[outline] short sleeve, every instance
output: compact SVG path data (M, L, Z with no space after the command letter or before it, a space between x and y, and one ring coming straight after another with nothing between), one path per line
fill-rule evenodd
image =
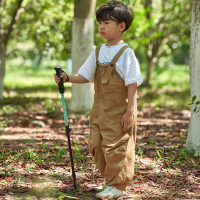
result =
M83 65L80 68L77 73L84 77L85 78L89 81L91 82L92 80L93 73L96 66L96 54L95 56L96 47L90 54Z
M137 82L137 86L141 85L143 81L143 80L140 69L139 63L137 59L133 50L129 48L125 50L124 61L123 59L124 67L124 77L125 85L128 86L130 84Z

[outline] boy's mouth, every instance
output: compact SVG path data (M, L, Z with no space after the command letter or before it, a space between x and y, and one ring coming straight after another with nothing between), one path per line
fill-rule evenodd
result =
M100 30L100 34L104 35L106 33L101 31Z

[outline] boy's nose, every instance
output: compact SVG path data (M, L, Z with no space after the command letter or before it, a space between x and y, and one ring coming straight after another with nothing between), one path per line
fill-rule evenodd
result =
M99 25L99 29L102 30L104 29L104 26L103 25Z

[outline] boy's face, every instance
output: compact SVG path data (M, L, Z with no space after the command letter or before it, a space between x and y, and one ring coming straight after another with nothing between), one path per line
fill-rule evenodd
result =
M125 28L125 24L124 22L120 23L117 23L116 21L109 19L111 20L102 21L98 21L99 25L98 26L99 33L102 37L108 41L117 39L119 37L121 38L122 33Z

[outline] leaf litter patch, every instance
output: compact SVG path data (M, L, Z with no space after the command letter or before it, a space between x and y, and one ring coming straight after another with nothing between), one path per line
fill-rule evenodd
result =
M12 112L6 115L0 114L0 119L6 119L0 128L0 144L1 158L0 167L0 198L10 199L94 199L99 187L102 187L104 180L95 169L92 159L89 153L87 140L89 133L89 117L82 115L73 115L69 116L69 124L72 129L71 136L78 190L74 191L68 147L67 138L65 134L64 124L62 112L58 111L55 115L42 113L41 107L41 113L33 109L31 111L23 110L20 112ZM138 110L138 127L136 149L135 174L126 191L123 196L117 199L146 199L150 200L157 199L200 199L200 159L193 157L191 152L185 148L190 114L188 110L180 111L175 111L164 108L157 109L147 108ZM40 124L34 124L30 122L34 120L40 120L45 123L45 127L41 127ZM12 115L13 122L10 121Z

